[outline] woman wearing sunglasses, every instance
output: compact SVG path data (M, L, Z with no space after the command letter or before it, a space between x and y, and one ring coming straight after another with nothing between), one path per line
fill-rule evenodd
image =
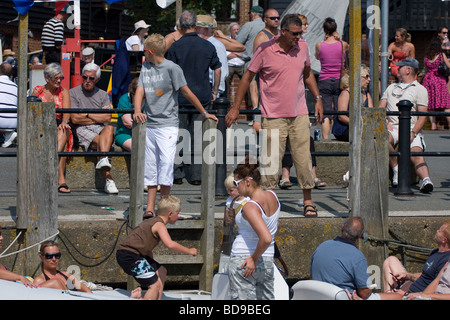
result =
M341 114L335 116L334 123L332 128L332 132L335 137L338 141L349 141L349 124L350 120L349 115ZM361 107L373 107L373 101L369 92L370 76L370 70L367 66L361 65ZM347 74L343 76L342 83L344 88L341 93L338 100L338 111L349 111L350 98L349 83L349 75Z
M71 103L68 89L62 87L62 80L64 79L62 67L57 63L49 63L44 70L44 76L47 83L43 86L35 86L31 95L38 97L43 102L54 102L56 109L63 108L71 108ZM70 121L70 113L57 113L56 117L58 132L58 152L69 152L73 150L74 139L69 121ZM65 177L66 157L59 157L58 174L58 192L63 193L70 193L71 191L66 183Z
M233 242L230 258L229 267L230 290L231 300L274 300L274 265L273 261L274 251L274 236L276 232L281 206L275 193L271 190L265 191L260 186L261 177L258 163L249 161L248 156L244 164L239 164L234 171L234 185L239 189L239 194L251 198L234 219L240 231Z
M41 264L42 274L35 278L34 285L49 288L78 291L91 293L91 290L72 275L64 271L59 271L58 267L61 257L61 253L57 243L51 240L49 240L42 243L40 248L39 255L42 262Z

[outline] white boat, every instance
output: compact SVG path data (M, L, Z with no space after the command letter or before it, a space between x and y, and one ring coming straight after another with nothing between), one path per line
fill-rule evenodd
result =
M329 283L313 280L301 280L294 284L291 289L293 294L292 300L350 300L345 290L334 285Z
M21 283L4 280L0 280L0 300L128 300L130 295L130 291L121 289L94 291L91 293L87 293L75 291L44 288L34 288L25 286ZM213 278L212 291L210 292L199 290L171 290L163 292L162 300L230 300L228 275L225 273L216 273ZM275 267L275 275L274 292L276 300L289 300L289 287L280 273Z

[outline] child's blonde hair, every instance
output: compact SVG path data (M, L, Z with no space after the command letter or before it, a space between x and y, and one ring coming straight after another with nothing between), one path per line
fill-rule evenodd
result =
M181 207L181 202L179 198L175 196L171 195L166 195L168 196L163 196L158 203L157 208L157 214L160 215L165 215L169 213L170 212L177 212Z
M156 54L164 56L166 45L165 38L160 34L152 34L146 38L144 42L144 46L146 49L153 50Z
M234 182L234 175L230 174L232 175L228 175L224 182L224 185L227 190L235 187Z

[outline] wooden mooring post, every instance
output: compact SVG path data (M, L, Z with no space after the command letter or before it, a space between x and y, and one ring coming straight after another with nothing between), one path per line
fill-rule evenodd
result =
M19 120L27 129L27 135L20 138L21 145L18 150L17 191L17 230L23 232L24 247L29 249L24 252L23 274L32 275L41 262L37 252L40 243L47 239L54 239L58 233L58 213L57 190L58 165L56 116L54 103L30 102L19 108L24 109L19 115ZM23 134L19 130L19 135Z
M388 146L389 142L385 120L385 111L375 108L362 108L361 102L361 1L355 0L350 0L349 12L350 26L350 93L351 97L349 110L350 122L350 147L349 151L350 171L350 183L349 187L350 209L349 216L359 216L363 218L367 234L372 238L385 239L388 229L388 159L389 155ZM365 254L369 266L376 266L380 268L387 254L384 242L366 242L360 241L360 249Z

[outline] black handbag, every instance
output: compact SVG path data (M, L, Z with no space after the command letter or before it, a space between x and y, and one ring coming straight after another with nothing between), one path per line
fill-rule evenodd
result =
M440 62L438 66L438 72L440 76L446 77L450 76L450 70L443 59L442 58L442 54L440 54Z

